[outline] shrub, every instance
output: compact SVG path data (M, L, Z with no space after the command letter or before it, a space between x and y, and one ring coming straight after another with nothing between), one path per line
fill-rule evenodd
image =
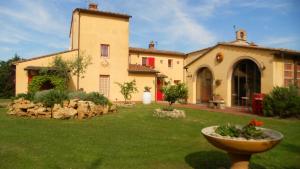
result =
M14 100L21 98L25 98L24 99L32 101L34 97L34 94L29 92L30 93L21 93L16 96L17 97L12 97L13 101Z
M162 92L164 93L164 100L168 101L170 106L174 103L180 99L182 99L186 100L188 96L188 91L186 85L184 83L180 83L175 85L170 85L170 84L162 88Z
M87 101L91 101L95 103L95 104L102 105L111 105L110 101L103 95L98 93L99 92L90 92L92 93L88 93L85 99Z
M299 96L297 88L295 86L291 86L287 88L285 87L275 87L270 94L266 95L266 96L263 101L263 111L265 116L278 116L283 118L295 116L293 117L299 117L300 115L300 96Z
M60 104L62 105L64 100L68 100L68 96L67 92L59 90L55 90L51 89L53 90L47 90L39 92L36 93L34 97L34 102L39 102L43 104L44 106L49 107L53 107L55 103L56 104Z
M120 86L121 90L120 91L124 98L125 103L127 103L128 100L131 100L132 96L132 94L138 91L136 87L136 81L134 80L129 82L125 82L122 84L117 82L116 84Z
M87 93L83 91L73 91L75 92L70 92L68 95L69 99L73 99L86 100L87 96Z
M58 76L52 75L43 75L41 76L34 76L30 84L29 85L29 92L34 93L38 92L40 90L42 86L45 82L50 81L51 83L54 87L54 89L59 90L64 90L66 87L66 79L62 78Z

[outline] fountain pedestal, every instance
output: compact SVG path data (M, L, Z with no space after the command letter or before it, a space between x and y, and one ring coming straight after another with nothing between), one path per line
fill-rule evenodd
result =
M209 127L203 128L201 132L208 141L209 142L216 147L228 152L228 154L231 160L231 168L229 169L249 169L249 162L252 154L264 152L269 150L276 146L283 139L283 135L281 133L274 130L264 128L260 128L266 135L270 136L269 138L265 139L253 140L241 139L237 139L235 138L218 136L215 132L215 129L219 126L213 126Z

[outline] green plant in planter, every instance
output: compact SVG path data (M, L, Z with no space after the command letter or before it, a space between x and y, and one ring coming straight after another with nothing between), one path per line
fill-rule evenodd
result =
M238 127L234 125L229 124L225 125L222 125L216 128L215 132L220 135L223 136L238 137L242 137L248 139L261 139L266 137L260 129L257 128L255 128L263 125L263 122L253 119L246 125L242 127Z
M144 88L144 92L150 92L151 91L151 87L145 86Z
M126 101L130 101L132 97L132 94L139 91L137 90L136 86L136 82L134 79L133 81L121 83L116 82L116 83L120 88L120 90L121 88L120 93L123 95L125 103L129 103Z

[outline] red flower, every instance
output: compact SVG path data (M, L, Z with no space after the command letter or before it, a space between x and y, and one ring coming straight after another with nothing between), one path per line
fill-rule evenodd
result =
M249 125L258 126L256 127L261 126L264 124L262 121L259 121L255 119L254 119L250 121Z

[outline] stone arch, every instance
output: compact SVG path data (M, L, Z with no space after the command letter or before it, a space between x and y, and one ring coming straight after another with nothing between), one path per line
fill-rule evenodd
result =
M228 92L227 99L227 106L231 106L233 105L232 94L232 86L233 88L232 82L233 74L234 70L238 64L242 61L248 60L253 62L257 67L259 71L259 74L260 82L263 74L263 72L264 66L258 62L255 58L248 56L241 56L236 59L230 64L229 69L227 73L227 94ZM261 87L261 81L260 83L260 89Z
M206 65L202 65L198 67L198 68L194 73L195 90L195 93L196 103L199 103L208 102L211 97L213 93L214 76L214 74L213 70L210 66Z

